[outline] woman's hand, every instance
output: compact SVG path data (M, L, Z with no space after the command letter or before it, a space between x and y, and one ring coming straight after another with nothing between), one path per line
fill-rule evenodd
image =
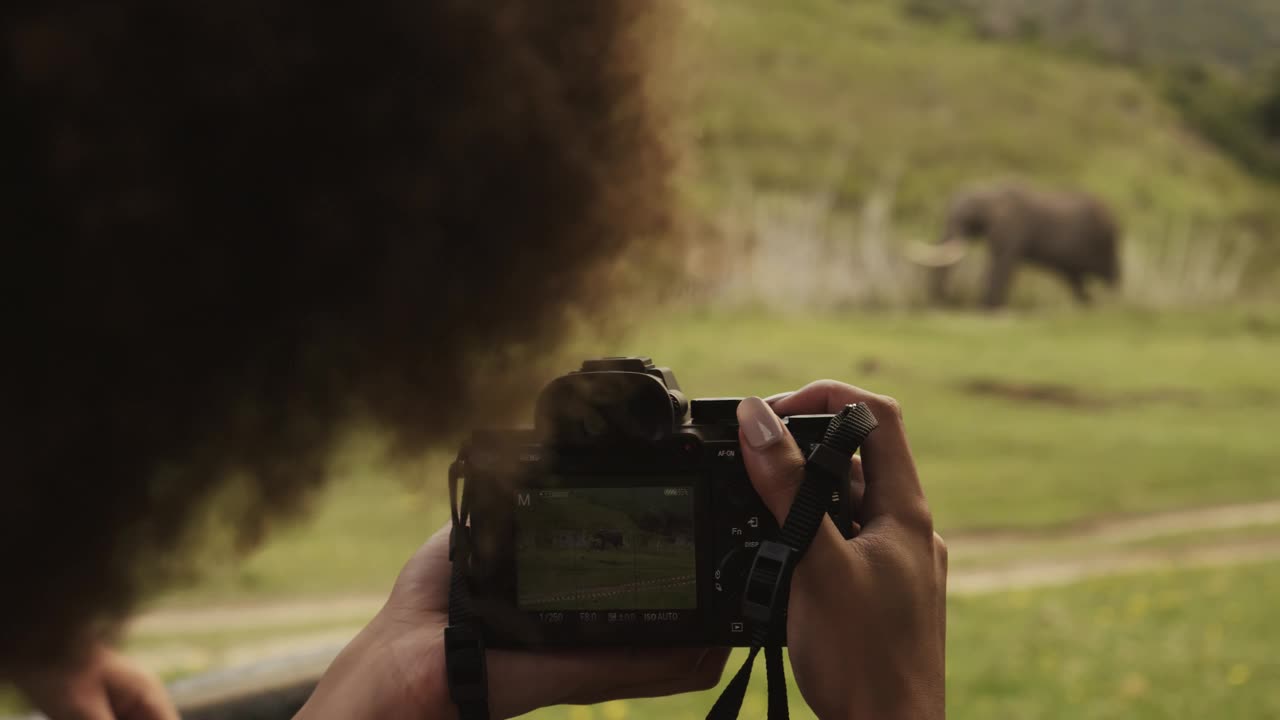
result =
M846 405L865 401L879 422L852 463L853 498L862 497L857 516L862 528L853 540L845 540L828 517L793 574L787 630L790 657L800 692L819 718L910 718L922 720L944 718L944 678L946 547L933 529L932 520L909 448L899 406L892 399L833 381L821 381L766 402L754 397L741 402L737 412L746 467L753 485L780 524L784 521L804 475L804 459L790 434L784 431L778 415L837 412Z
M73 658L57 665L22 673L14 679L35 706L51 720L178 720L179 715L159 680L134 664L121 654L101 644L93 643Z
M297 718L449 718L457 716L446 686L442 629L447 625L450 566L448 559L448 526L431 537L405 565L385 606L336 659ZM490 716L505 719L549 705L594 703L614 699L659 696L711 688L717 684L727 656L727 649L673 649L665 650L607 650L551 652L487 651Z

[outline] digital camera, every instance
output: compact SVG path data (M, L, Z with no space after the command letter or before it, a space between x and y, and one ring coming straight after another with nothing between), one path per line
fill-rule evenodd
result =
M470 613L489 647L610 646L726 646L751 644L742 613L742 598L748 572L761 541L775 538L779 527L750 484L741 456L736 410L741 398L686 399L672 372L641 356L587 360L579 370L551 381L537 399L534 428L474 431L460 454L459 473L465 477L461 499L470 523L468 558L459 575L465 579ZM804 453L821 440L832 415L797 415L782 420ZM853 512L846 486L831 495L828 513L844 536L851 537Z

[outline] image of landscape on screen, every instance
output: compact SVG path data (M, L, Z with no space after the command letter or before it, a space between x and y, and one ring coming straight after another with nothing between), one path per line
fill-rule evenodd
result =
M524 610L653 609L683 609L696 607L693 498L689 487L614 487L528 490L517 494L517 604Z

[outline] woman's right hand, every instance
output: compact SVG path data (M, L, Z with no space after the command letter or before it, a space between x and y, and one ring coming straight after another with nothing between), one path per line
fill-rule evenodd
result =
M790 434L784 431L778 415L833 413L850 404L866 402L880 424L863 443L860 459L854 456L851 479L861 528L856 538L846 541L828 517L793 574L787 630L790 659L801 694L819 718L905 718L928 720L944 718L946 546L936 533L909 448L899 406L894 400L834 381L820 381L768 402L748 397L737 410L745 464L754 486L779 523L783 523L804 475L804 458Z

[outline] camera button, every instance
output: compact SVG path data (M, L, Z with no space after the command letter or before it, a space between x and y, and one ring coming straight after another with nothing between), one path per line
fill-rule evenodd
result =
M750 510L752 501L755 495L744 473L741 477L736 473L724 473L714 479L715 492L720 505L735 519L741 514Z
M757 501L750 504L736 520L730 531L730 539L736 544L745 541L757 541L777 531L776 524L771 514Z
M744 521L729 527L728 532L730 542L735 546L745 545L747 542L757 541L762 537L762 533L758 516L752 516L744 519ZM752 520L757 521L752 525Z
M693 399L690 403L691 418L695 424L701 424L737 425L736 411L743 398L733 397L723 398L701 398Z

